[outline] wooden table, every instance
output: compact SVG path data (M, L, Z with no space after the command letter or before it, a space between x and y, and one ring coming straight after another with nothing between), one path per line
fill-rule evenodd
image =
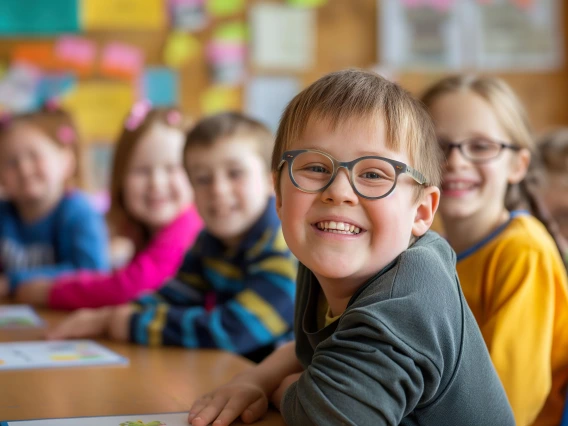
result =
M235 374L250 366L250 361L236 355L216 350L189 350L171 347L151 348L98 340L103 345L129 359L129 366L108 366L10 371L0 371L0 420L24 420L28 419L110 415L145 414L188 411L193 401L199 396L226 382ZM0 331L0 341L40 340L44 331L37 330ZM272 409L264 419L255 424L259 426L284 425L282 417ZM40 310L40 315L51 326L63 318L63 314Z

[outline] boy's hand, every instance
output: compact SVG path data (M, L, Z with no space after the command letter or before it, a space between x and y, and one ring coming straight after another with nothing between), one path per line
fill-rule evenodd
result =
M121 341L128 341L130 336L130 320L133 313L135 309L133 305L127 304L113 308L108 329L109 336L112 340Z
M9 284L7 279L4 275L0 275L0 297L5 297L9 295Z
M284 379L280 385L272 395L271 400L272 404L280 411L280 407L282 398L288 387L294 383L298 380L302 373L295 373L288 376Z
M38 306L46 306L48 303L49 295L52 285L52 281L47 279L40 279L20 284L15 292L15 300L21 303L26 303Z
M52 330L47 332L47 339L52 340L91 337L96 337L104 335L108 332L113 308L106 307L98 309L81 309L71 314L61 323Z
M215 426L225 426L229 424L240 416L243 423L251 423L261 418L268 411L268 399L264 390L258 385L243 378L243 376L239 376L227 384L203 396L194 403L190 410L188 420L192 426L205 426L212 423Z

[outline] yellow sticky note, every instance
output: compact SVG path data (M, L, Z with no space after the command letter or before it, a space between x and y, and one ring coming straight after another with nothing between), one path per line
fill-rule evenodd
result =
M235 87L215 86L206 90L201 97L201 107L203 115L208 115L218 113L224 111L236 111L241 109L241 101L239 92Z
M213 38L217 39L221 39L225 41L230 41L241 42L247 40L248 29L246 24L242 22L233 22L221 25L215 30L213 34Z
M210 14L220 17L233 15L243 11L244 10L245 0L207 0L207 8Z
M81 16L83 28L87 30L157 30L165 28L167 24L167 16L166 3L162 0L83 0Z
M174 68L179 68L187 62L198 55L201 47L199 42L195 37L183 32L172 32L168 38L164 50L164 61L167 66Z
M62 103L73 115L77 123L81 136L87 139L115 140L119 134L122 124L134 101L134 91L132 85L126 83L110 82L93 82L79 83L74 90L62 99Z

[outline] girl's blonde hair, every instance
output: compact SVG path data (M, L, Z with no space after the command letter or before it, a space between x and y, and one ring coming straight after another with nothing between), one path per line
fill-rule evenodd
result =
M499 78L491 76L458 75L445 78L431 86L422 96L423 103L430 109L436 100L446 94L462 91L469 91L483 98L492 108L499 123L510 139L512 144L528 150L531 154L531 163L539 163L540 157L526 111L519 99L509 85ZM558 226L546 208L538 190L538 186L535 181L535 174L529 172L521 182L515 185L509 185L504 202L508 210L523 208L528 210L544 224L560 249L563 243L558 239Z
M75 163L75 168L73 172L69 177L67 183L70 187L76 186L79 182L79 178L81 175L81 140L76 126L72 117L68 112L52 102L48 102L38 111L22 114L12 116L8 115L3 116L0 122L0 144L15 126L19 125L30 126L41 132L53 142L64 149L71 151L74 157Z
M134 151L144 136L156 125L161 125L178 130L184 134L190 124L190 120L183 116L177 108L157 108L144 111L142 117L135 118L135 105L129 116L125 119L124 127L115 147L111 171L110 186L110 207L106 217L108 225L112 235L132 238L139 249L148 242L150 235L148 228L129 214L125 207L123 193L125 177Z

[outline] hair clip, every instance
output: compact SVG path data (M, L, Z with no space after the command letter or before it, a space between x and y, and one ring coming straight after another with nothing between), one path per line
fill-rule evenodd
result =
M166 121L169 125L173 126L178 125L181 121L182 117L181 113L177 110L171 109L173 110L168 111L166 115Z
M151 103L147 100L142 100L137 102L133 105L129 115L125 123L125 128L128 130L133 131L137 129L141 124L151 109L152 107Z
M57 132L57 136L61 143L65 145L70 145L74 143L76 139L76 135L74 130L71 126L67 125L64 125L59 128Z

